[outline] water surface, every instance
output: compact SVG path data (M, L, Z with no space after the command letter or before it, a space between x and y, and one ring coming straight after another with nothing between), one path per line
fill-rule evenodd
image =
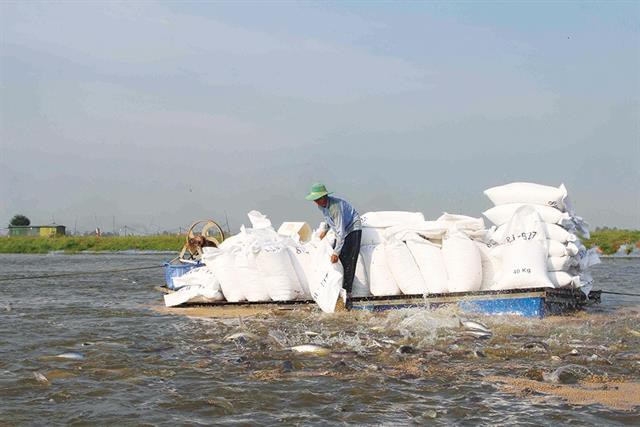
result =
M540 319L472 316L490 327L495 335L487 341L466 337L458 325L457 312L450 308L433 311L405 310L379 314L355 313L328 315L303 311L272 313L251 318L212 319L192 318L158 312L163 300L153 288L164 281L161 269L116 274L0 282L0 424L267 424L367 424L552 425L638 425L639 408L625 410L597 403L578 406L561 398L535 392L512 392L491 378L500 377L542 380L562 366L575 365L587 369L559 379L566 384L581 380L587 375L596 379L640 382L640 298L603 294L603 304L578 315ZM161 265L168 255L54 255L0 255L0 278ZM593 269L597 289L639 293L640 261L608 259ZM286 348L308 342L331 348L330 356L297 355ZM82 354L81 360L54 357L70 351ZM224 338L238 331L250 334L234 341ZM404 344L412 351L402 355L397 349Z

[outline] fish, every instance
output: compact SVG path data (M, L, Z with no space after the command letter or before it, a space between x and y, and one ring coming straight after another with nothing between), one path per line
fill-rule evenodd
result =
M625 352L619 353L615 355L615 358L619 360L634 361L640 361L640 353L638 352L629 351Z
M524 349L541 349L545 352L549 353L549 346L545 343L541 341L530 341L526 343L523 346Z
M41 373L39 372L33 372L33 375L34 377L37 382L45 384L45 383L49 383L49 381L47 377Z
M493 335L491 331L469 330L465 330L462 335L464 335L480 339L488 339L492 337L492 335Z
M286 360L281 364L280 369L283 372L291 372L294 370L294 366L292 362L288 360Z
M483 351L477 350L467 350L469 351L465 351L464 354L470 356L474 358L485 358L486 356Z
M543 373L543 380L547 382L567 384L575 384L580 380L593 374L588 368L580 365L570 364L561 367L550 373Z
M303 333L307 336L312 337L320 335L319 333L311 331L306 331Z
M383 347L377 340L373 339L372 339L370 344L367 346L370 347L383 348Z
M396 353L401 354L413 354L416 352L416 348L412 346L408 345L402 345L396 349Z
M632 335L636 337L640 337L640 331L635 330L630 328L627 328L627 332Z
M492 333L490 329L485 325L475 321L471 320L466 320L458 319L460 323L460 326L463 327L468 330L480 331L490 333Z
M234 341L245 341L258 339L258 336L254 334L247 332L239 332L226 336L223 340L227 342Z
M325 355L329 354L332 351L328 348L312 344L303 344L305 345L300 345L288 348L293 352L306 354Z
M66 353L59 354L55 356L56 358L72 360L82 360L86 358L83 354L76 352L68 352Z

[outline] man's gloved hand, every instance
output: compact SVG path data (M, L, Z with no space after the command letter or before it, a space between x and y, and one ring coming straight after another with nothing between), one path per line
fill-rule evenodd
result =
M334 254L332 254L330 259L331 261L331 263L337 263L339 259L338 255Z

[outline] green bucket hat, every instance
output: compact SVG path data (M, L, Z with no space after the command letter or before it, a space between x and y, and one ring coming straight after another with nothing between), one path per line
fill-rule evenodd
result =
M310 201L314 201L321 198L321 197L334 193L327 192L325 185L324 185L320 183L316 183L311 186L311 191L306 197L305 195L305 199Z

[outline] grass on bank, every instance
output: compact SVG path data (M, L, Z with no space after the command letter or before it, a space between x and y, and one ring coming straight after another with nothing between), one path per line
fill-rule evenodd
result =
M591 232L591 238L583 241L583 242L587 248L597 246L603 251L603 253L608 255L616 253L623 244L628 245L633 245L638 246L640 243L640 230L619 230L607 229L605 230L599 230Z
M100 252L133 250L168 251L180 251L185 241L185 235L160 235L158 236L110 236L106 237L84 236L34 237L0 237L0 253L47 253L53 251L63 251L69 253L73 253L85 251L93 251ZM591 238L583 241L587 248L595 245L601 248L604 254L615 254L622 244L640 245L640 230L611 230L607 229L591 232Z
M47 253L53 251L63 251L69 253L73 253L85 251L124 251L128 250L153 251L180 251L185 241L185 235L161 235L157 236L110 236L106 237L84 236L34 237L20 237L16 236L6 237L0 237L0 253Z

